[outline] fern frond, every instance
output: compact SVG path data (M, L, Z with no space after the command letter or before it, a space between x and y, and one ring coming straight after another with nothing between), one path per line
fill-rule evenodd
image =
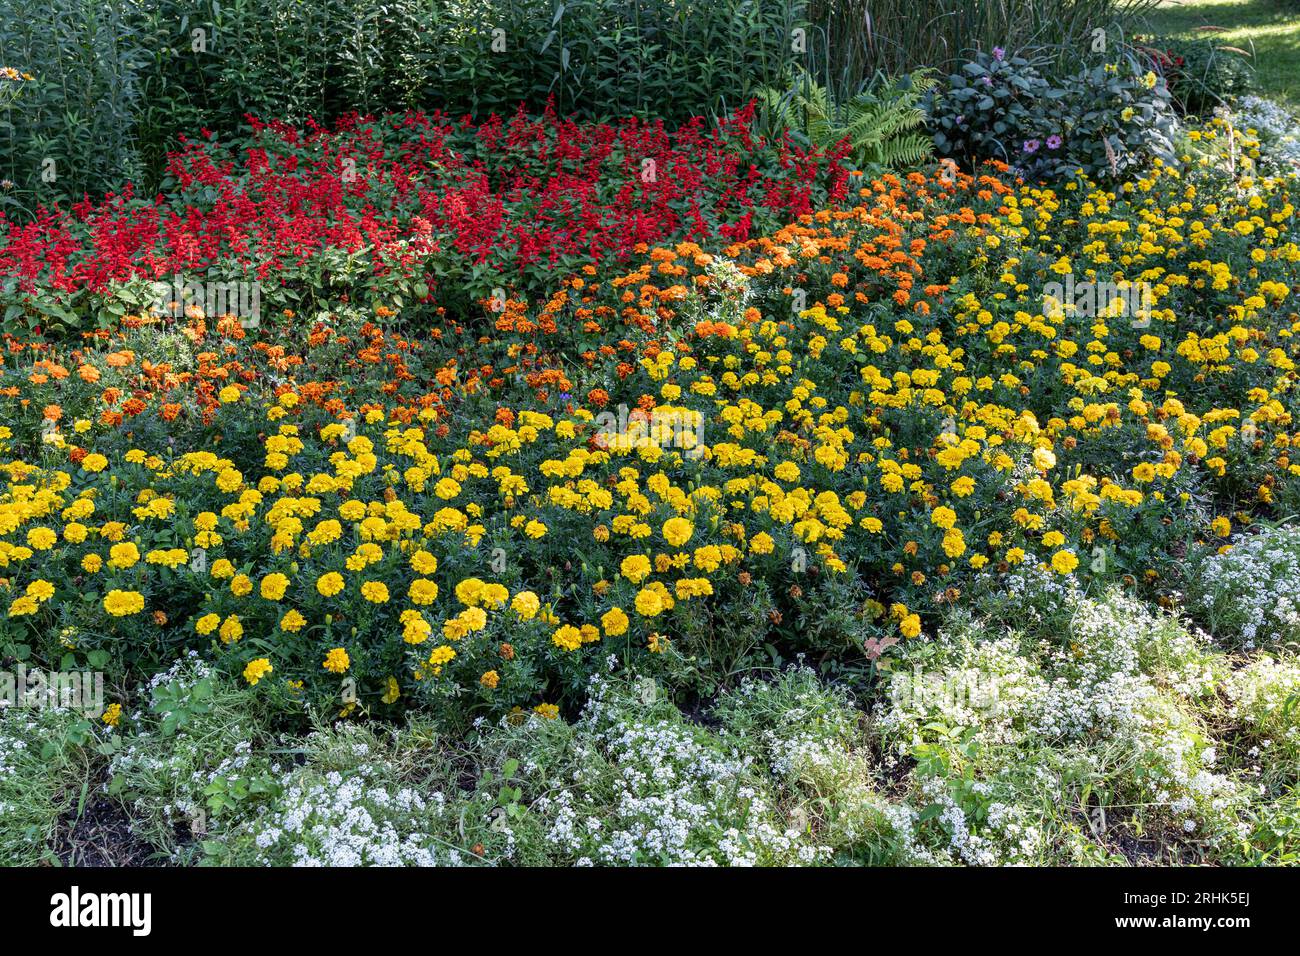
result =
M761 92L760 98L778 120L803 131L811 142L822 148L829 148L845 140L849 141L853 161L860 166L876 165L893 166L920 163L930 154L931 144L927 137L916 132L925 122L925 114L920 105L925 94L935 86L936 79L929 70L919 70L902 82L891 82L879 76L867 89L838 104L829 90L819 84L806 72L800 70L790 89L783 91L768 89Z

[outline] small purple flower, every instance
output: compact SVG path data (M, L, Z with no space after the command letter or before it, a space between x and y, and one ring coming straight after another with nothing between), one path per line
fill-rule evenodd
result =
M980 78L982 83L987 87L991 87L993 84L992 78L986 75Z
M1038 150L1041 144L1039 140L1035 139L1032 139L1025 141L1022 147L1022 151L1027 154L1033 154Z
M1057 150L1062 144L1062 139L1059 135L1053 134L1047 138L1046 145L1049 150Z
M1005 52L1004 48L998 47L994 47L992 53L995 60L1002 61L1005 56Z

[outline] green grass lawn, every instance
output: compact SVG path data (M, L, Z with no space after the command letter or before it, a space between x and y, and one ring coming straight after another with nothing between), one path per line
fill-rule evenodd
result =
M1251 62L1256 71L1261 93L1287 103L1293 110L1300 109L1300 0L1162 0L1147 17L1148 29L1153 33L1186 37L1214 35L1225 44L1252 52ZM1225 32L1211 34L1200 29L1207 26L1226 28Z

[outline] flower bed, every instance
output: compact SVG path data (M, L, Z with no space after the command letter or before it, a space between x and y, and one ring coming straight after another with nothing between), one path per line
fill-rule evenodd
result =
M170 157L163 193L150 198L127 193L46 213L30 224L8 224L0 244L0 305L6 325L86 326L138 311L152 295L147 283L181 276L258 282L267 308L306 306L346 298L372 304L404 301L417 313L463 315L499 288L511 294L542 296L559 276L626 260L653 244L685 240L744 240L845 195L848 172L836 151L828 155L751 135L752 106L711 128L698 119L669 132L661 122L580 123L553 115L493 117L480 124L418 113L372 119L350 117L330 129L257 122L247 140L230 144L203 136Z
M455 724L472 715L579 707L589 676L616 661L705 696L765 646L779 657L813 651L833 675L862 678L950 607L1013 589L1095 587L1114 582L1158 592L1175 585L1186 547L1220 542L1295 505L1300 464L1292 460L1297 316L1289 305L1298 264L1293 179L1228 175L1208 157L1109 191L1078 181L1050 190L947 169L863 182L853 204L816 210L762 237L655 247L622 276L570 277L542 304L512 298L491 333L445 319L416 336L396 308L342 303L309 318L290 313L248 331L233 317L130 317L116 329L61 346L9 337L1 402L8 458L0 551L10 593L0 639L34 660L110 660L115 673L149 675L189 647L278 706L393 713L414 703ZM1149 299L1065 305L1044 293L1076 274L1079 282L1149 283Z

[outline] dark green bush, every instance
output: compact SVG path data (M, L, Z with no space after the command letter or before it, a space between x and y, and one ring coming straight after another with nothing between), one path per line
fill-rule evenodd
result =
M1071 177L1079 169L1095 180L1115 179L1157 157L1171 158L1175 118L1163 80L1127 51L1104 63L1084 67L1061 78L1049 78L1030 60L995 49L992 54L979 54L962 66L928 102L930 125L938 152L973 167L984 160L1000 160L1028 178L1050 180Z

